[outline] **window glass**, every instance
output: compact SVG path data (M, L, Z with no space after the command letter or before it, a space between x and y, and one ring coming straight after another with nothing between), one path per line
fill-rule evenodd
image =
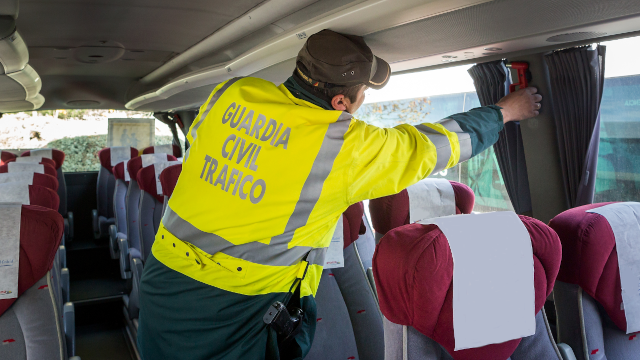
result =
M392 127L402 124L415 125L426 122L435 122L456 113L467 111L480 105L471 77L467 73L470 65L392 76L387 86L380 90L367 89L364 105L354 114L358 119L380 127ZM467 184L474 192L476 197L474 211L479 212L513 210L497 162L493 148L490 148L466 162L430 176L436 178L442 178Z
M606 53L604 90L600 110L601 122L599 151L594 202L615 201L640 201L640 71L635 60L640 59L640 37L636 37L601 43L607 46Z
M12 150L18 154L27 149L40 148L54 148L64 151L66 156L63 171L67 172L88 171L97 171L100 166L97 157L97 152L106 146L109 118L153 118L153 113L130 111L104 110L50 110L4 114L0 120L0 148ZM171 132L168 126L156 120L155 125L155 141L156 145L165 144L170 144L172 140ZM179 130L183 148L184 138Z

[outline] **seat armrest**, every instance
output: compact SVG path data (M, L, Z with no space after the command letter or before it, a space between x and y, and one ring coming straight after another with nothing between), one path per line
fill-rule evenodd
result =
M576 360L576 357L571 347L568 345L564 343L558 343L557 346L563 360Z
M110 225L109 228L109 246L110 254L112 259L118 259L119 257L118 237L118 233L116 225Z
M69 211L67 213L67 221L69 226L68 237L68 241L72 241L72 240L74 236L74 217L73 212Z
M60 246L58 251L60 255L60 267L63 268L67 268L66 251L66 247L63 245Z
M131 274L129 262L129 255L128 257L129 249L129 245L126 236L118 238L119 253L120 267L120 271L122 279L127 279L131 278Z
M75 354L75 316L74 303L68 302L64 304L63 313L64 327L67 349L67 353L69 357L73 357Z
M60 280L62 290L63 302L64 303L68 302L70 299L70 284L69 269L67 268L63 268L61 269Z
M99 240L100 236L99 221L99 217L98 210L93 208L92 213L92 222L94 238Z

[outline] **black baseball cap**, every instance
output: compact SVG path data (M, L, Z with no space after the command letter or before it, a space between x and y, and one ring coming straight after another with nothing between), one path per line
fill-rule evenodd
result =
M323 88L346 87L362 84L374 89L382 89L387 83L391 74L390 66L386 61L374 55L371 50L366 44L363 37L339 33L326 29L309 37L297 57L297 67L296 71L302 79L312 86Z

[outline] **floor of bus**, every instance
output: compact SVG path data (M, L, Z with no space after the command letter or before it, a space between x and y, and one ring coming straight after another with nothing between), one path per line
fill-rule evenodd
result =
M74 239L66 244L67 252L67 264L70 274L70 297L75 306L76 338L76 354L83 360L136 360L132 346L126 331L123 309L122 295L127 291L128 285L126 281L121 279L119 271L119 261L110 258L107 240L94 240L91 225L91 210L96 208L95 192L97 173L66 173L65 178L67 185L68 210L74 212Z

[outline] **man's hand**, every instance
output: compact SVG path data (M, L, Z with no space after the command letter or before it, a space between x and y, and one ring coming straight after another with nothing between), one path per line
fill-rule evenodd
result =
M542 96L537 93L537 89L534 87L528 87L524 89L521 89L502 98L496 105L502 107L502 112L504 123L523 120L537 116L541 107L540 101L542 100Z

